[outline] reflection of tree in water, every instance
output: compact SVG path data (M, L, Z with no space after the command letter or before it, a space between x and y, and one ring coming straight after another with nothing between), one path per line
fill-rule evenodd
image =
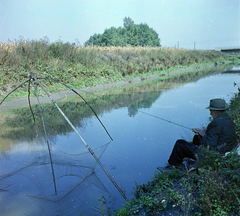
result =
M141 93L135 93L133 97L137 99L132 101L134 102L128 107L128 114L130 117L134 117L138 112L139 109L144 108L150 108L155 101L160 97L161 93L162 92L151 91L153 92ZM136 100L139 99L140 99L141 97L141 100Z
M24 140L32 140L36 138L36 135L41 138L43 135L41 117L40 111L39 110L38 105L32 106L34 116L36 121L34 123L33 117L28 107L20 109L14 110L12 112L12 116L6 119L6 123L8 127L12 129L14 132L13 134L11 130L3 135L1 136L6 137L11 137L15 139ZM67 124L65 120L60 113L55 107L54 105L50 104L42 104L44 118L46 129L49 135L49 137L58 134L66 135L67 133L71 131L71 127ZM81 114L83 103L69 103L65 104L58 104L64 112L66 112L73 124L79 127L84 127L84 121L79 117L83 116ZM92 115L92 112L85 110L85 117ZM71 112L67 111L71 108ZM74 118L78 115L78 119Z
M182 85L186 83L196 81L200 78L204 77L205 76L209 76L210 74L219 73L219 68L211 68L211 70L207 69L203 71L199 71L183 74L173 77L167 77L163 80L156 80L149 82L151 83L146 83L142 85L140 84L138 87L138 92L134 92L129 99L132 101L128 107L128 114L130 117L134 117L138 112L139 109L144 108L150 108L155 101L159 98L163 90L170 89L181 86Z
M5 118L5 127L9 128L0 136L3 138L8 138L22 140L27 140L40 139L44 136L42 128L41 115L39 110L38 105L32 106L34 115L36 122L33 121L33 117L28 107L14 110L11 111L11 115ZM155 91L154 96L149 96L149 90L146 92L138 92L139 88L133 88L125 89L124 92L120 92L106 95L99 97L92 98L88 101L98 115L105 112L121 107L135 107L136 110L142 107L150 107L154 100L159 97L159 93ZM62 101L58 102L59 106L73 124L76 127L85 128L87 123L87 119L92 117L93 113L86 104L77 97L73 97L69 102ZM58 134L65 135L73 130L67 123L60 113L53 104L42 104L44 119L47 132L50 139ZM147 87L141 85L140 87L142 89ZM154 91L150 91L151 93Z

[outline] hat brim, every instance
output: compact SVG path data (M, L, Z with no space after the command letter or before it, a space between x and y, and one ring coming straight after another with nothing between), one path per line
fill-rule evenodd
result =
M226 110L230 107L219 107L221 108L214 107L208 106L210 107L206 107L206 109L217 110Z

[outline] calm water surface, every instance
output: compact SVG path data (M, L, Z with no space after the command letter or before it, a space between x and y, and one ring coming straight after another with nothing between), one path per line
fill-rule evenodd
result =
M235 73L239 67L234 67L232 73L218 73L186 83L178 82L165 84L155 81L145 85L135 86L130 91L123 88L119 91L110 90L111 97L105 93L99 99L110 103L102 103L102 108L94 99L89 101L112 137L113 142L109 137L97 119L92 114L90 110L82 112L78 104L72 100L61 104L66 114L77 113L70 118L79 133L100 159L103 165L121 189L125 192L129 200L132 196L132 192L135 184L146 183L153 177L156 167L165 165L176 139L183 138L188 140L192 138L193 134L189 128L206 126L209 120L209 111L205 109L208 105L210 99L217 97L224 98L227 102L238 91L233 82L239 83L239 73ZM98 199L103 195L112 207L118 208L125 203L124 199L91 155L78 137L52 107L45 106L45 121L50 145L53 164L53 170L51 169L49 153L41 125L41 118L37 119L39 124L33 124L31 116L28 109L15 113L16 117L8 119L10 122L8 126L12 131L1 136L0 144L1 151L0 162L0 215L101 215L101 208ZM187 127L181 127L155 117L156 116ZM111 101L113 97L118 98ZM55 178L55 189L53 174Z

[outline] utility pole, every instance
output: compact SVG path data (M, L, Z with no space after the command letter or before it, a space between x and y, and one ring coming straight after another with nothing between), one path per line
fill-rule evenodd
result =
M177 41L177 47L179 50L179 41Z
M194 40L194 49L195 51L196 42Z

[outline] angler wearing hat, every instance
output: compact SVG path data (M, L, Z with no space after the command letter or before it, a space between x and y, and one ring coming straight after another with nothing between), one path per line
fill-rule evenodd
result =
M227 114L225 111L228 109L225 100L217 98L210 100L210 105L206 109L210 109L210 115L214 118L208 125L206 130L202 130L198 128L191 129L195 134L192 144L182 139L176 141L175 145L169 158L168 163L172 166L177 166L181 165L185 157L195 159L195 154L197 150L199 145L209 146L210 148L220 152L224 154L225 153L232 150L236 146L235 135L235 125L231 118Z

